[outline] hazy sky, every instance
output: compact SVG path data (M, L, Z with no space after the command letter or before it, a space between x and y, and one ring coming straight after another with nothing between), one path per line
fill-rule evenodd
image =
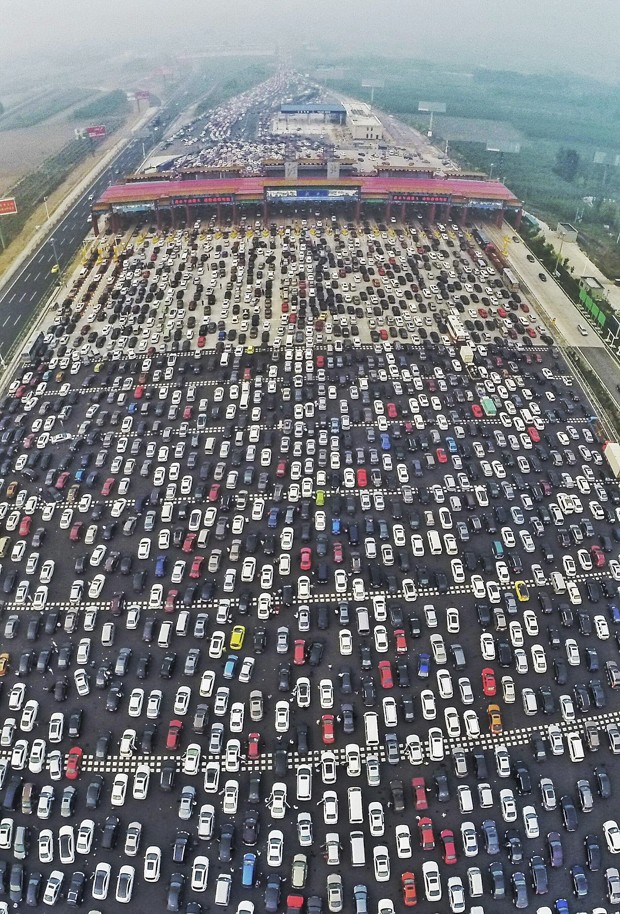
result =
M91 0L0 0L0 28L3 52L0 61L0 81L12 54L39 56L47 50L68 51L95 45L102 49L157 48L175 53L183 49L194 50L210 42L273 42L292 47L309 43L326 46L331 52L340 45L348 52L357 47L362 53L390 49L413 56L530 70L560 69L587 72L608 80L620 79L620 56L617 48L620 31L620 2L616 0L447 0L250 0L105 0L96 3Z

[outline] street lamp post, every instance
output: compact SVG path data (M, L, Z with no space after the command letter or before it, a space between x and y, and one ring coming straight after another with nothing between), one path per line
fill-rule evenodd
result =
M556 259L554 274L557 278L558 274L558 267L562 251L562 249L565 237L565 233L561 233L560 240L560 245Z
M48 198L49 197L45 196L43 198L46 211L46 216L48 223L50 219L50 215L47 200L48 202Z

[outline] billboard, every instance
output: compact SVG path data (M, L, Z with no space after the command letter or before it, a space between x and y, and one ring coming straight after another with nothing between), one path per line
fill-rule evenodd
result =
M135 99L140 100L150 100L150 92L146 90L139 90L134 93Z
M443 194L421 193L393 193L391 199L395 202L437 203L445 204L450 202L450 195Z
M359 188L302 188L266 188L265 193L267 201L300 203L305 202L347 202L359 200Z
M17 210L16 201L14 197L0 199L0 215L16 214Z
M169 202L169 205L177 206L178 205L196 205L214 203L232 204L234 201L233 195L229 194L203 194L199 195L178 197L172 197ZM159 205L165 205L163 203Z
M490 201L472 200L471 203L473 206L479 209L490 210L497 210L502 209L503 205L502 201Z
M106 136L106 127L103 125L94 125L86 128L86 135L91 139L95 139L102 138Z

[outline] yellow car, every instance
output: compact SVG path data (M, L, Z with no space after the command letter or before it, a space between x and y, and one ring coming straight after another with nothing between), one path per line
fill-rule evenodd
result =
M499 706L496 704L489 704L487 707L490 731L492 735L500 735L503 731L503 725Z
M521 602L527 602L530 598L529 591L525 582L523 581L515 581L515 588L517 599Z
M4 677L8 671L10 656L8 652L4 652L0 654L0 677Z
M243 645L246 631L245 626L237 625L233 627L230 638L230 649L235 650L240 650Z
M322 507L325 503L325 494L324 490L319 489L316 494L315 503L316 501L316 506Z

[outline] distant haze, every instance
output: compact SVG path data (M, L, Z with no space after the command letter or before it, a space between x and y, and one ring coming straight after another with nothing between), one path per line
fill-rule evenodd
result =
M290 52L295 63L295 49L310 45L330 56L360 52L371 57L372 51L470 65L479 65L536 72L569 71L588 73L605 81L619 81L620 2L613 0L380 0L222 0L106 0L97 3L90 0L0 0L2 51L0 62L0 88L11 72L10 61L18 58L41 62L46 58L71 60L71 54L113 55L117 52L161 53L164 59L184 52L197 53L210 44L267 44Z

